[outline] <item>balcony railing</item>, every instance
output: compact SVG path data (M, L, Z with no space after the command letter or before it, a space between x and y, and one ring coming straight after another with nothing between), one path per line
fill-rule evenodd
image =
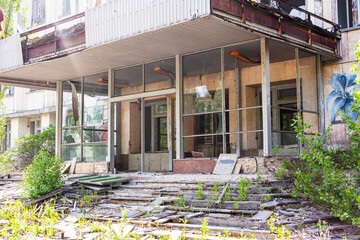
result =
M24 63L27 64L59 57L67 55L84 49L86 45L85 38L85 13L83 12L65 19L49 24L40 27L21 34Z

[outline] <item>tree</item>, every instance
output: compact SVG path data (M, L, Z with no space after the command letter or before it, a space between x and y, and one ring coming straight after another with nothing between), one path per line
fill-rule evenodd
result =
M3 36L3 38L5 38L11 36L14 32L14 28L13 15L15 12L19 12L21 9L21 4L22 0L0 0L0 7L3 9L6 16L5 28L5 32Z

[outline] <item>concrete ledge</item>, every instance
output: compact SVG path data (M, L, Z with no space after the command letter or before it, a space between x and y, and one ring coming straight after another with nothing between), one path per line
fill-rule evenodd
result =
M206 158L198 159L200 158L190 158L188 159L175 159L173 162L173 172L177 174L196 173L212 173L215 167L217 161L216 159Z
M76 174L80 174L97 173L108 173L108 167L109 163L104 161L102 162L78 162L76 163L75 172Z

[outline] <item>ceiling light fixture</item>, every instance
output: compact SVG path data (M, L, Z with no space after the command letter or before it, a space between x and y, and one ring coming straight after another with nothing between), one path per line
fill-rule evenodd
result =
M255 60L257 61L252 60L245 56L240 54L239 52L235 50L236 51L233 51L229 54L232 56L247 63L252 64L257 64L261 62L260 60Z

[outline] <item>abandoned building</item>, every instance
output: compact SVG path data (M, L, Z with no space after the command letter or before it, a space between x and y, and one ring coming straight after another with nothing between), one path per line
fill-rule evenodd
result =
M311 120L312 130L323 132L330 123L334 123L334 134L330 144L342 145L345 139L345 128L336 114L338 109L348 111L352 100L348 94L355 87L354 78L350 71L351 63L355 62L354 46L359 40L360 10L358 1L270 0L253 1L243 0L144 0L111 0L85 8L82 1L59 1L61 13L57 14L46 5L48 1L32 0L30 6L32 24L25 32L0 40L0 83L8 85L56 91L56 149L65 161L77 160L77 172L105 172L118 170L196 172L211 172L220 153L234 153L240 158L255 156L267 157L272 155L273 148L277 148L277 155L297 156L301 148L291 125L293 118L299 113L305 121ZM46 21L49 15L63 17Z

